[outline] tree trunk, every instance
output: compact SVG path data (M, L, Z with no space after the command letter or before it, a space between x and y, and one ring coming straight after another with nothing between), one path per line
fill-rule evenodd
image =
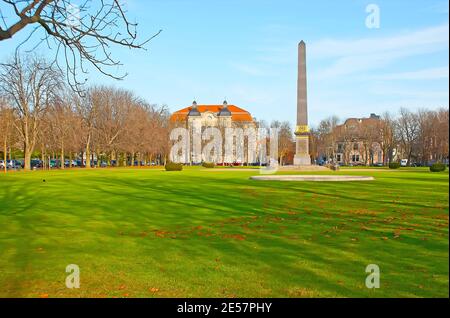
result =
M61 169L63 170L65 169L65 165L64 150L64 144L62 141L61 146L61 163L60 161Z
M7 173L7 139L5 136L4 141L3 149L4 155L4 173Z
M47 169L46 168L45 157L45 152L44 148L45 149L43 145L42 144L41 153L42 169L43 170Z
M29 148L28 150L26 146L25 148L24 157L24 170L26 171L30 171L31 169L31 152Z
M91 161L90 154L89 143L88 145L87 143L86 150L86 162L85 167L86 169L90 169L91 168L90 159Z

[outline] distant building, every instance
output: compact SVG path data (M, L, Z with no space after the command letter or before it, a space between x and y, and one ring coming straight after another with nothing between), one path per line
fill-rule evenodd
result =
M192 105L177 111L172 114L171 119L172 122L185 123L189 125L193 124L195 122L200 122L203 127L220 127L218 126L232 127L237 125L242 126L254 126L254 120L249 112L235 105L229 105L226 101L221 105L199 105L194 101Z
M349 118L341 125L336 126L333 134L335 137L335 141L334 158L335 162L342 164L362 165L377 164L383 163L383 153L381 145L381 133L380 135L381 123L380 116L372 113L369 118Z
M237 106L228 104L225 100L222 105L198 105L195 100L192 105L193 106L186 107L173 113L170 119L173 125L188 128L191 132L194 127L203 130L207 127L226 128L240 128L244 129L249 128L256 128L256 122L249 112ZM238 162L237 158L232 158L231 162L227 163L252 164L257 162L248 162L246 155L243 162ZM204 159L196 158L191 158L191 163L200 163Z

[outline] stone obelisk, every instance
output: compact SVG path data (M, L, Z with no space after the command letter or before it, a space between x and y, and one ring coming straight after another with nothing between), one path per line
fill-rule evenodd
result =
M296 137L296 154L294 158L294 165L299 166L311 166L311 160L309 152L309 132L308 121L307 98L307 81L306 58L306 46L304 41L300 41L298 49L298 70L297 103L297 124L295 133Z

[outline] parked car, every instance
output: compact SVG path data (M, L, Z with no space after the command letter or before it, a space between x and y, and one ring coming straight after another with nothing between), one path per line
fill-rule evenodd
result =
M5 164L4 160L0 160L0 168L3 169L5 168Z
M60 160L55 159L51 159L49 163L49 167L52 168L57 168L61 167Z
M323 166L326 164L326 161L322 159L319 159L315 162L318 164L316 165Z
M17 160L7 160L7 169L18 169L23 168L23 165L21 161Z
M41 160L37 159L32 159L31 162L31 168L34 169L42 168L43 166L43 164Z
M401 167L406 167L408 164L408 159L402 159L400 162Z

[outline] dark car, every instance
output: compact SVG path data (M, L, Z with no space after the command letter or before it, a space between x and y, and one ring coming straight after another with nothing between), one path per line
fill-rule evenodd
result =
M76 159L76 166L79 167L85 167L83 160L78 159L77 161Z
M32 161L31 159L31 168L34 169L42 168L43 166L43 164L41 160L37 159L33 159Z

